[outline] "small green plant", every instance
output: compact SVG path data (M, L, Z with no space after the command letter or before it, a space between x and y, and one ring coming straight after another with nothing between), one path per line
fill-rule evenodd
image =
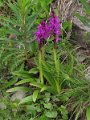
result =
M7 0L7 2L5 2L5 5L9 8L10 12L11 13L6 16L6 14L2 14L0 17L0 55L0 62L1 60L0 69L0 75L2 83L4 87L5 88L10 87L10 85L14 84L17 80L13 78L15 80L12 80L12 71L20 70L24 69L28 69L32 68L33 65L32 64L33 59L36 54L37 47L34 36L33 35L35 31L36 26L42 18L48 16L49 6L49 4L53 1L51 0L49 2L47 1L45 2L45 6L43 5L43 1L36 0L36 4L34 1L28 0L16 0L18 1ZM6 78L8 81L5 81ZM40 8L42 9L37 9ZM41 15L44 14L43 16ZM2 73L2 72L3 72L3 76ZM38 14L37 12L38 10ZM7 75L7 78L6 77Z
M6 67L10 68L10 71L16 70L14 69L19 68L24 65L25 61L29 61L30 58L35 54L36 50L37 47L33 36L35 28L35 25L44 17L48 16L48 12L49 4L53 1L51 0L49 2L46 0L46 2L45 3L38 0L36 0L36 4L34 1L28 0L17 0L17 2L14 1L14 3L10 0L8 0L7 3L7 5L11 11L11 12L10 16L7 16L7 17L3 14L4 15L0 16L0 22L1 26L0 31L1 31L0 38L0 53L1 69L3 65L8 66ZM43 12L44 16L41 15ZM41 6L41 9L37 9L40 8ZM38 14L37 12L38 10ZM39 19L38 17L39 15Z

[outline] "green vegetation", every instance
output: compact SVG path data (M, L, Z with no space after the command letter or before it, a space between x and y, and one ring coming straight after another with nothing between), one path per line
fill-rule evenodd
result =
M85 74L85 69L88 64L80 63L77 59L77 52L76 45L71 44L67 36L66 31L71 31L73 26L70 21L61 21L61 26L59 29L61 33L60 33L58 42L55 42L55 33L51 29L49 37L41 43L37 42L35 35L36 30L37 32L37 27L41 22L43 20L49 25L50 14L52 10L50 7L54 0L5 0L7 1L1 0L0 3L0 8L1 12L0 19L0 120L25 120L23 119L30 120L79 120L83 118L90 120L90 81L86 79ZM78 17L85 25L90 26L90 20L84 16L81 16L77 13L73 14ZM90 15L90 7L86 0L80 0L84 7L86 14ZM53 12L56 16L60 14L56 8ZM16 99L12 100L12 98L16 93ZM24 96L19 99L18 99L19 96ZM57 19L62 20L62 17ZM17 92L20 92L18 96Z

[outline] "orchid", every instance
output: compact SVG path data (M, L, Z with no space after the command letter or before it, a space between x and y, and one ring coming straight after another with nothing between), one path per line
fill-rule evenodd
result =
M49 37L50 33L50 29L48 25L45 21L42 21L38 27L37 26L38 29L35 33L36 39L38 43L41 43L41 41L44 41Z
M51 32L51 33L54 37L54 42L57 42L61 39L59 38L61 33L60 30L61 25L60 22L61 22L58 17L57 15L56 17L53 11L51 14L51 17L49 19L49 26L50 24L49 28Z
M47 23L44 21L43 20L37 28L39 29L35 32L36 39L38 43L41 43L41 41L46 41L46 40L48 37L53 35L54 36L54 40L52 41L57 42L61 39L59 38L61 33L60 30L61 25L60 22L61 22L58 17L58 16L55 15L53 11L51 14L51 16L48 21L48 23Z

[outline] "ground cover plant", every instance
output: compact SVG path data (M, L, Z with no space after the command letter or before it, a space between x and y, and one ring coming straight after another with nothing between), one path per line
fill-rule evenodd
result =
M85 69L89 63L80 63L77 58L77 51L78 47L70 42L70 38L66 36L68 36L68 32L72 30L73 25L71 21L67 20L68 21L63 21L61 17L59 17L59 12L57 8L53 8L52 5L55 2L52 0L6 0L8 1L1 0L0 3L0 11L1 9L0 18L0 77L0 120L25 120L23 119L30 120L90 120L90 82L85 76ZM89 12L89 4L84 0L80 0L84 7L86 12L90 15ZM84 17L75 12L74 15L79 18L83 22L88 19Z

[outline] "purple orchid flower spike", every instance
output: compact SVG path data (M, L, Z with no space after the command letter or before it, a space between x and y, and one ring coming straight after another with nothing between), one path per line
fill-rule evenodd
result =
M45 21L42 21L38 27L37 26L38 29L35 33L36 39L39 44L43 41L43 42L46 41L46 40L49 36L50 35L50 31L49 27Z
M61 21L59 20L58 16L55 16L54 11L51 13L51 18L49 18L49 23L50 27L49 25L51 33L54 37L54 42L56 43L60 40L59 36L61 35L60 29L61 25Z
M37 28L37 31L35 33L37 43L38 41L39 47L40 49L46 42L47 38L53 35L54 37L54 41L53 39L54 43L55 43L59 42L60 38L61 32L60 33L61 22L58 17L58 16L55 15L54 10L51 14L51 16L48 21L48 23L45 23L47 22L43 20Z

